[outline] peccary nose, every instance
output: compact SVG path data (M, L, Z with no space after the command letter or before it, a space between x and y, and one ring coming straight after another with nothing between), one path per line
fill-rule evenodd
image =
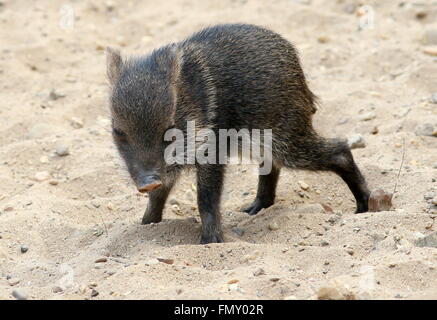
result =
M158 188L162 185L162 182L158 180L151 182L147 184L144 184L140 186L138 186L138 191L142 193L144 193L149 192Z

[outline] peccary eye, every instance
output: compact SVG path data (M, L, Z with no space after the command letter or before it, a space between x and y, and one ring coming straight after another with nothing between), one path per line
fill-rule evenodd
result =
M114 128L113 127L113 132L116 137L122 138L126 138L126 134L122 131L118 129Z

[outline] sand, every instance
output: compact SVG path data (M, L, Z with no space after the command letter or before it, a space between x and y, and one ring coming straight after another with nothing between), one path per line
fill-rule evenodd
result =
M4 0L0 9L0 299L14 299L13 290L30 299L305 299L330 298L370 299L437 299L437 250L430 241L424 248L420 239L437 231L437 208L430 203L437 192L437 137L421 135L420 126L428 125L431 136L437 127L437 104L431 103L431 95L437 91L437 59L431 37L423 38L428 29L437 29L437 1L366 1L367 7L358 10L361 1L293 1L289 0L267 1L102 1L97 4L75 1L39 1L31 5L26 1ZM163 223L143 226L140 221L147 204L147 196L138 194L123 167L111 141L107 99L108 93L104 49L108 45L120 48L127 54L144 54L159 46L182 39L205 26L225 22L244 22L260 24L280 33L297 46L311 88L322 100L313 122L318 131L329 137L350 137L360 133L367 145L352 152L371 188L393 191L404 153L404 161L391 211L354 215L354 199L345 184L334 174L282 170L276 204L252 217L239 210L253 200L256 191L257 175L254 166L230 166L221 207L226 244L199 245L200 227L193 174L184 175L171 196L173 205L166 206ZM298 181L304 181L310 188L302 190ZM320 203L333 210L321 209Z

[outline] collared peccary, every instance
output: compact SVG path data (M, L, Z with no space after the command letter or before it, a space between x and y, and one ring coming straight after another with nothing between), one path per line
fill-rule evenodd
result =
M187 167L195 168L197 176L197 201L202 223L201 243L223 242L220 220L220 200L222 191L225 165L211 163L201 164L197 162L191 165L169 164L164 160L165 148L169 145L163 138L168 129L177 128L186 134L188 121L195 121L197 128L208 128L216 132L220 129L271 129L273 137L271 146L273 166L269 174L259 176L258 192L254 201L245 211L252 215L274 203L276 188L281 168L331 171L337 173L348 185L356 200L358 213L368 211L369 192L364 178L357 167L347 143L341 140L323 138L316 133L312 125L312 117L316 110L316 98L308 87L295 48L286 40L279 35L262 27L244 24L226 24L206 28L183 41L165 46L146 56L123 59L115 49L107 48L107 68L111 89L110 100L114 141L139 192L149 192L149 203L141 223L160 222L166 200L180 172Z

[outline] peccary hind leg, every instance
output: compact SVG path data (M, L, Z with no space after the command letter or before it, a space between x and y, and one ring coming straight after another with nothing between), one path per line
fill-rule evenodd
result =
M202 222L201 244L214 243L218 243L223 242L223 235L221 230L220 217L220 200L222 191L224 174L224 167L220 165L199 165L197 168L197 195L198 207Z
M295 161L294 166L298 168L318 171L316 170L332 171L339 175L346 183L356 199L357 206L356 213L368 212L368 201L370 193L367 186L365 179L356 165L349 147L345 141L334 139L326 139L316 136L312 136L301 140L297 146L299 153L292 152L290 156L290 162Z
M266 175L259 175L258 189L256 197L253 203L249 206L242 210L250 215L254 215L258 213L261 209L269 207L274 203L276 188L278 181L280 172L280 168L272 165L272 169L270 173Z
M162 221L162 215L165 204L169 194L174 184L174 181L169 185L164 185L161 187L154 190L149 193L149 200L147 208L145 213L142 219L142 224L158 223Z

